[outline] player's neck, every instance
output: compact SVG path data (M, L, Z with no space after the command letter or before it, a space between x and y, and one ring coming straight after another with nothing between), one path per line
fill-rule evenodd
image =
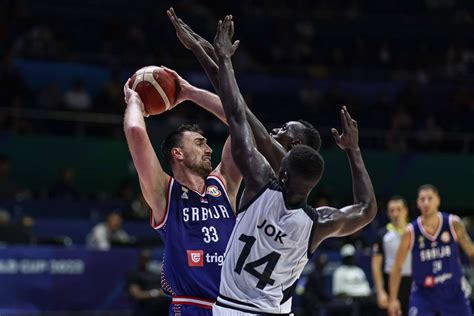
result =
M205 188L205 179L203 176L189 170L190 169L177 168L173 168L173 177L180 183L188 188L201 194L204 192Z
M426 227L426 225L429 226L433 225L435 226L437 225L439 220L439 215L438 217L439 212L437 211L427 214L425 214L421 216L422 222Z
M292 193L284 192L283 195L285 205L287 209L291 209L300 208L307 205L307 193L306 195L298 193L290 194Z
M405 228L407 224L407 222L406 221L403 221L399 222L393 222L394 227L398 230L402 230L405 229Z

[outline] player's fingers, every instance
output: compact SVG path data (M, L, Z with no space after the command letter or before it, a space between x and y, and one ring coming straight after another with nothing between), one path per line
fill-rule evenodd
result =
M345 117L347 122L347 124L349 127L353 125L352 121L353 121L348 110L347 109L347 108L344 104L343 109L345 113Z
M216 34L216 38L219 38L221 33L222 24L222 20L219 20L218 23L218 25Z
M126 94L128 89L130 89L129 87L130 79L129 77L124 86L124 94Z
M340 114L342 130L343 134L344 133L348 130L348 126L345 114L345 111L342 109L341 108Z
M340 138L340 134L338 133L337 129L333 128L331 129L331 133L336 142L339 142Z
M229 33L229 37L232 38L234 34L234 22L232 21L230 22Z
M171 8L169 10L172 16L177 19L177 16L173 7L169 7Z
M240 43L240 40L236 40L232 46L234 51L234 53L237 49Z
M173 70L165 66L161 65L160 67L162 68L166 71L174 75L177 75L176 71Z

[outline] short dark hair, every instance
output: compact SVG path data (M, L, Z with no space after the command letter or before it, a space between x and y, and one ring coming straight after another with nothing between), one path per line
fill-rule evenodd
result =
M321 147L321 139L320 135L318 131L313 125L306 121L300 119L298 122L305 126L305 128L303 131L304 141L305 145L309 146L317 151L319 151Z
M290 172L296 174L296 175L308 180L320 179L324 169L324 160L320 154L313 148L306 145L297 145L289 151L287 158L288 167Z
M393 196L388 200L387 204L393 201L398 201L402 202L403 206L406 208L408 208L408 204L406 200L406 199L399 195L395 195Z
M425 184L421 185L418 189L418 194L422 191L429 190L433 191L436 195L439 195L439 191L438 190L434 185L430 184Z
M203 131L198 125L194 124L190 125L191 124L184 124L180 126L176 130L167 135L162 143L161 148L162 154L167 161L171 163L172 157L171 152L172 148L176 147L181 145L182 136L184 132L188 131L192 132L196 132L202 135L204 135Z

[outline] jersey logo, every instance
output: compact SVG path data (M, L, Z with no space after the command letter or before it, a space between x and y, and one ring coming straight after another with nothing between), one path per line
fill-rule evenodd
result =
M218 188L218 187L214 185L211 185L207 187L207 191L206 193L214 197L218 197L221 196L221 192Z
M203 250L187 250L187 254L188 264L189 267L203 267L204 265L204 254Z
M187 192L188 194L188 189L184 187L182 187L182 190L183 192L181 196L182 199L188 199L188 195Z
M440 240L441 238L441 241L445 243L449 243L451 241L450 234L446 231L444 231L441 235Z
M418 239L419 247L421 249L425 247L424 237L422 236L421 235Z
M425 277L424 286L428 288L430 288L434 286L435 285L434 278L434 277L429 275Z

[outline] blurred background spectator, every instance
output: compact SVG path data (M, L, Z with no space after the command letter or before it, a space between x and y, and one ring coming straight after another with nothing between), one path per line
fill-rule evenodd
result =
M100 223L94 226L87 238L87 244L88 248L96 250L109 250L113 244L126 244L132 241L132 238L128 235L126 231L122 229L122 218L120 214L116 213L110 213L107 217L106 222Z
M147 316L166 315L168 311L170 300L164 293L161 288L161 271L153 271L153 267L150 265L151 261L151 253L149 249L145 249L140 252L139 262L136 270L130 272L128 277L127 286L128 293L133 304L133 316Z

